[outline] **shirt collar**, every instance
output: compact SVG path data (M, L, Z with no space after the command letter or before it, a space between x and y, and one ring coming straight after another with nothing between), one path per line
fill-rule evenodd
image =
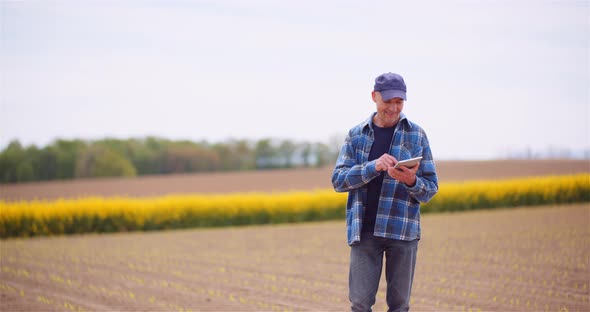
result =
M361 123L361 128L364 129L365 127L369 127L369 129L373 130L372 127L372 120L373 118L376 114L376 112L373 112L370 116L370 117L365 120L365 121ZM412 125L411 124L403 112L401 113L400 114L400 119L398 123L400 123L405 122L411 129Z

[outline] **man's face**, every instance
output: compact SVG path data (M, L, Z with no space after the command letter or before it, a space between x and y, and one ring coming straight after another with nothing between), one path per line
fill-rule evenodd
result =
M373 91L372 94L373 101L376 103L377 110L376 121L378 126L385 127L393 126L398 120L403 109L404 105L404 100L400 98L393 98L387 101L383 101L380 92Z

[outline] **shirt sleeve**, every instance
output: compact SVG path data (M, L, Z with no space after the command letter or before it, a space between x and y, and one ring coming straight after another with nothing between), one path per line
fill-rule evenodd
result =
M417 177L415 185L411 187L406 186L411 196L420 202L425 203L431 200L438 191L438 179L432 153L426 138L426 146L423 147L423 152L422 154L423 158L421 162L420 167L417 173Z
M332 174L332 183L335 191L340 192L347 192L361 187L365 185L380 174L376 169L376 160L366 162L361 164L357 163L351 133L349 132L342 147Z

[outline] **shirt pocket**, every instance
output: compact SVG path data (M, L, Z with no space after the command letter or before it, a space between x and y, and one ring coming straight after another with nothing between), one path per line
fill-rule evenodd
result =
M403 160L417 157L422 156L423 149L420 145L412 143L406 142L405 142L401 144L400 153L401 158L397 160Z

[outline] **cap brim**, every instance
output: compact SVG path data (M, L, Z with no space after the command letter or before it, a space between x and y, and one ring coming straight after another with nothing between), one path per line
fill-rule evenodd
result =
M407 100L406 96L406 92L405 92L401 90L382 90L384 91L380 91L381 96L384 101L387 101L393 98L400 98L404 100L405 101Z

